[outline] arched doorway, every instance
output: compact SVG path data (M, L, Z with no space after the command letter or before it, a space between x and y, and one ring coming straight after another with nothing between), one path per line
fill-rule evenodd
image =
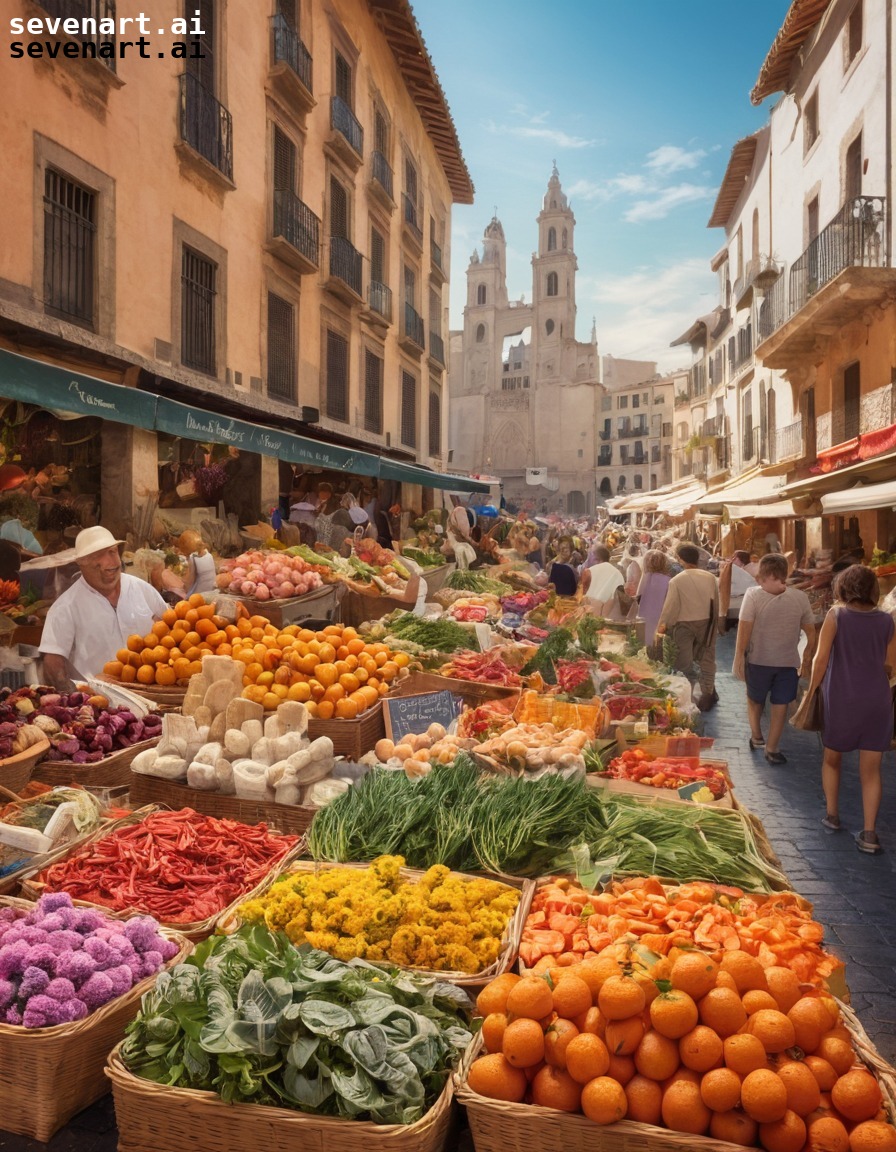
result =
M585 497L582 491L578 490L571 490L567 496L567 510L570 515L578 515L583 514L586 510L586 504Z

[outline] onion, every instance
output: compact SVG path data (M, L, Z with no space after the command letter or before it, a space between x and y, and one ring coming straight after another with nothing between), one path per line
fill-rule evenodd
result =
M244 580L240 586L240 593L245 596L251 596L255 594L257 589L257 586L255 582L248 580Z
M246 578L247 574L247 568L240 566L232 568L231 574L234 580L241 580Z
M279 587L277 594L278 598L288 598L294 596L296 593L296 587L291 581L283 581Z
M256 598L262 601L271 599L271 592L266 583L259 583L256 588L255 592Z

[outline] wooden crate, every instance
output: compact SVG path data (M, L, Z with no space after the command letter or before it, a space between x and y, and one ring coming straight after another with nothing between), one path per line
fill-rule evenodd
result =
M88 787L114 787L130 783L131 775L130 766L136 755L157 745L161 737L156 737L115 752L98 762L90 764L77 764L70 761L60 761L44 760L38 764L33 773L33 778L54 787L73 784Z
M275 626L279 628L308 619L321 619L326 618L335 621L339 615L339 606L346 588L342 583L327 584L302 596L285 599L263 601L251 598L240 598L243 605L250 614L265 617Z
M393 684L389 696L404 696L443 691L449 691L462 698L464 703L474 707L487 700L506 699L513 707L518 701L521 689L442 676L438 674L418 671Z
M333 740L334 754L355 762L367 752L373 750L378 740L385 738L385 725L383 713L382 701L378 701L374 706L355 719L338 719L322 720L314 718L309 719L308 735L311 740L326 736Z

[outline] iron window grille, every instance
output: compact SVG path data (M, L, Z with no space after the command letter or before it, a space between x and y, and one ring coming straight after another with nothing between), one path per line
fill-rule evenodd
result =
M182 256L182 337L181 360L184 365L212 375L216 375L216 335L215 314L217 287L217 265L189 247L184 246Z
M269 291L267 313L268 324L267 337L268 391L271 397L295 402L297 374L295 308L290 302Z
M48 312L82 325L94 326L97 217L97 198L96 194L50 168L45 170L44 217L44 303Z

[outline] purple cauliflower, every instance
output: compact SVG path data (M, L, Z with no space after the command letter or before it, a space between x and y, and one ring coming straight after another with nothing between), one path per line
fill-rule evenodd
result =
M105 972L96 971L79 989L79 997L86 1005L89 1011L95 1010L115 997L115 992L113 982Z
M64 892L48 893L42 896L38 902L37 907L39 911L43 914L51 913L64 908L73 909L73 903L69 894Z
M5 944L0 950L0 978L8 979L13 976L21 975L26 965L25 958L30 950L26 941L19 940L13 943Z
M73 1023L84 1018L89 1014L89 1010L82 1000L74 998L61 1005L67 1017L67 1022Z
M108 943L94 936L86 940L83 946L83 951L89 955L94 962L96 969L103 969L112 964L114 959L113 952Z
M83 935L91 934L104 927L108 921L102 913L91 909L80 909L74 911L73 923L69 926Z
M15 1004L7 1009L5 1016L5 1023L13 1025L21 1025L23 1022L23 1017L19 1008Z
M27 965L44 969L49 975L54 975L56 966L56 955L48 943L44 942L31 945L25 957Z
M151 917L135 917L127 922L124 927L123 933L130 941L137 951L144 952L155 950L158 943L158 923Z
M45 992L50 983L50 977L45 970L39 967L31 966L25 968L19 988L18 996L20 1000L24 1001Z
M94 962L88 954L82 951L77 951L64 954L60 956L57 962L57 976L71 981L76 988L80 987L85 981L91 977L96 969Z
M167 961L173 958L178 952L178 945L173 941L160 936L155 949L162 954L163 961Z
M44 990L44 994L52 999L56 1000L63 1003L67 1001L75 998L76 992L74 985L71 980L62 977L51 980Z
M141 972L144 977L155 974L163 966L164 960L160 951L154 950L150 950L142 954L141 967Z
M0 1010L7 1008L16 998L16 986L9 980L2 979L0 982Z
M28 925L23 921L19 922L10 926L4 934L3 942L3 946L7 947L17 943L22 942L30 944L33 927Z
M63 929L53 933L47 942L49 947L59 956L82 949L85 940L78 932Z
M12 923L21 917L21 911L11 907L6 907L1 909L0 910L0 925Z
M33 921L35 926L47 933L54 933L59 931L66 927L62 914L58 912L54 912Z
M115 997L121 996L130 991L134 984L134 973L128 965L123 964L106 970L105 974L111 982L114 990Z
M49 1027L69 1022L63 1004L45 995L39 995L31 998L25 1008L22 1022L26 1028L36 1028Z

